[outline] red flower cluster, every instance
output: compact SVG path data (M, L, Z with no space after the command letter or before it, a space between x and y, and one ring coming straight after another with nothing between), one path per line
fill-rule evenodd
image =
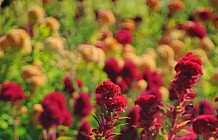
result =
M129 112L127 117L129 117L126 120L127 125L121 130L121 134L118 138L117 140L125 140L129 139L133 140L137 140L137 132L136 128L139 124L139 120L140 114L139 115L140 109L140 107L139 106L135 106L131 108Z
M212 104L207 100L203 100L199 102L199 104L194 107L192 111L192 117L194 118L200 115L210 114L214 114L215 110Z
M119 43L123 44L123 45L127 44L131 44L133 41L132 33L128 30L126 29L122 29L116 33L115 37Z
M132 84L133 81L141 79L140 78L140 77L138 73L137 74L137 69L136 65L132 62L131 61L127 61L125 62L123 67L120 67L117 60L114 58L109 58L106 62L103 70L107 73L109 79L110 77L111 81L120 86L123 92L129 91L128 90L128 89ZM120 77L120 79L117 78Z
M195 15L196 20L199 21L197 20L204 21L210 20L210 19L212 15L212 14L211 10L207 9L200 9L196 11L194 17Z
M140 111L140 115L139 122L141 127L143 127L145 132L146 132L146 136L144 136L148 139L150 139L158 133L159 129L159 128L162 124L161 123L161 118L162 118L159 107L161 104L159 100L153 95L143 95L145 96L140 96L135 102L135 104L140 106L141 110Z
M203 73L202 72L202 67L201 69L202 64L201 60L194 55L190 52L188 52L184 57L179 60L175 67L176 75L174 79L175 80L172 80L169 87L170 95L170 99L173 100L178 99L180 92L183 92L187 90L185 89L191 89L197 82L199 78Z
M148 83L147 88L148 90L153 89L158 89L163 85L162 78L156 71L151 71L147 69L143 72L143 79L147 81L147 85Z
M193 130L193 129L187 126L185 126L184 129L186 132L187 130L187 134L183 136L179 136L176 140L196 140L197 139L197 135L196 134Z
M191 36L191 37L195 37L202 38L206 36L207 34L206 29L200 24L196 22L191 22L189 26L188 26L186 30L187 34Z
M105 65L103 69L103 71L107 73L108 78L110 78L112 82L116 83L117 78L120 74L121 69L119 65L117 60L114 58L110 58L106 60Z
M108 80L106 80L96 88L96 96L97 104L104 110L106 110L110 112L116 111L114 112L122 112L125 110L123 109L127 107L127 102L125 97L121 95L121 90L119 86Z
M84 121L82 122L81 122L79 127L77 137L76 135L76 140L91 140L91 137L87 136L91 133L91 126L89 122L85 121Z
M21 86L14 82L4 82L3 84L2 82L0 93L0 100L4 101L8 101L13 102L19 101L25 98L25 95L23 90Z
M75 89L72 82L70 78L70 76L66 76L66 78L65 76L63 80L64 86L64 91L70 94L72 94L75 90ZM78 87L82 87L83 85L82 81L77 79L77 81L76 79L77 85Z
M59 92L53 92L44 97L44 98L42 102L42 106L44 111L41 114L39 118L39 120L43 127L47 129L54 126L60 125L64 125L69 126L72 124L72 120L70 112L67 110L66 105L66 101L64 96Z
M203 134L207 133L206 134L210 133L214 131L218 128L218 118L214 115L201 115L197 117L193 120L193 131L194 129L195 133L199 134Z
M75 115L80 118L83 118L89 116L92 108L90 101L90 94L88 93L84 93L80 92L78 97L75 99L74 108L74 115Z

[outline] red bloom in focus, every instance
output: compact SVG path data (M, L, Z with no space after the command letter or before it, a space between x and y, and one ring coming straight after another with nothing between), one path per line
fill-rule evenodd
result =
M175 71L177 72L175 77L174 80L172 80L169 87L170 95L170 99L172 100L177 99L181 91L185 92L187 88L188 89L191 89L197 82L200 76L203 74L201 66L202 64L201 60L194 55L190 52L188 52L184 57L179 60L175 67Z
M62 125L66 125L68 126L72 124L71 119L71 115L68 110L67 112L66 105L66 101L64 96L59 92L53 92L45 96L42 102L43 111L40 116L39 119L40 122L43 127L47 129L53 126Z
M8 101L13 102L19 101L25 98L25 95L23 90L21 86L14 82L4 82L3 84L2 82L0 93L0 100L4 101Z
M76 140L91 140L91 137L86 136L89 135L91 132L91 126L89 122L85 121L84 121L82 122L81 122L79 127L77 137L76 135ZM84 135L85 134L87 135Z
M193 131L194 129L195 133L199 134L203 134L207 133L205 134L212 132L216 130L217 127L218 129L218 118L214 115L201 115L197 117L193 120Z
M74 115L75 115L80 118L83 118L89 116L92 108L90 101L90 94L88 93L81 93L78 95L80 96L75 99L74 108Z
M123 45L127 44L131 44L133 41L132 33L128 30L126 29L122 29L116 33L115 37L119 43L123 44Z
M84 121L82 122L81 122L79 127L77 137L76 135L76 140L91 140L91 137L86 136L89 135L91 132L91 126L89 122L85 121ZM88 135L83 135L86 134Z
M118 61L114 58L110 58L106 60L105 65L103 69L104 73L105 71L108 77L109 78L110 78L112 82L116 82L116 80L120 73L121 69L119 66Z
M124 107L125 109L127 105L126 98L123 96L121 96L121 90L119 86L108 80L106 80L96 88L96 96L97 104L101 106L102 109L105 109L110 112L117 111L119 112L124 110Z
M154 88L152 89L147 89L142 92L140 96L147 95L154 95L156 98L157 99L160 101L162 100L162 94L160 92L159 88Z
M206 29L200 24L195 22L191 22L190 25L189 24L186 30L186 31L190 36L195 37L202 38L206 36L207 34Z
M99 85L96 89L96 94L100 94L100 95L104 96L105 99L108 99L112 97L119 96L121 95L121 90L119 86L108 80L105 81Z
M153 95L143 95L145 96L140 96L135 102L135 104L140 106L142 110L148 111L149 109L153 107L153 106L158 107L158 102L155 96Z

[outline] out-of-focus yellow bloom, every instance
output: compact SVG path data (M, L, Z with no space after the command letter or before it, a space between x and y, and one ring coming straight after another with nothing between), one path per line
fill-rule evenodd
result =
M160 87L160 92L162 95L164 101L168 100L169 96L169 92L168 88L167 88L163 86Z
M199 43L199 47L203 49L205 52L210 52L213 48L214 50L215 46L213 42L212 42L210 38L206 37L205 37L201 39L200 39Z
M94 45L85 44L81 44L80 46L79 44L78 50L82 56L83 59L88 62L93 62L97 64L103 64L105 60L105 54L103 50L94 46Z
M33 107L32 111L30 115L31 118L33 122L34 126L39 126L40 125L39 118L40 115L43 111L42 105L40 104L35 104Z
M136 81L134 84L134 87L138 90L142 91L145 90L146 86L147 88L147 82L144 80L138 80L140 81Z
M129 19L125 20L122 24L122 27L131 31L134 31L136 27L136 24L134 20Z
M112 37L109 37L104 40L105 46L104 44L103 49L106 53L109 52L121 52L123 48L122 47L116 40L116 39Z
M115 22L115 17L113 13L111 12L113 11L102 9L98 10L97 11L97 18L101 23L106 24L114 24Z
M136 53L136 51L134 47L135 46L133 46L130 44L126 44L123 49L123 53Z
M59 22L56 18L52 17L47 17L46 19L45 17L44 23L50 30L52 33L57 33L60 27L60 23Z
M28 65L26 66L22 69L21 74L22 78L28 83L32 84L33 85L33 89L36 89L44 85L46 81L46 78L42 71L39 67L32 65Z
M196 49L192 52L204 62L202 63L208 63L209 61L206 53L203 49L199 48L197 49Z
M45 40L45 47L51 50L54 50L59 51L64 49L64 41L62 37L58 36L54 37L50 37Z
M158 45L157 52L161 59L165 61L170 61L168 60L174 59L174 52L172 48L168 45L160 45L159 47Z
M215 83L216 84L218 84L218 68L216 68L213 72L212 76L211 77L211 81Z
M45 15L45 12L43 8L39 6L35 6L31 8L28 12L28 17L29 23L36 23L38 21L43 19Z
M178 59L183 55L183 49L185 45L181 40L175 39L177 40L173 40L170 42L170 46L174 51L175 58Z
M14 29L10 31L9 32L9 33L4 36L0 38L0 49L4 51L7 47L11 46L14 47L18 47L16 48L21 49L23 54L27 54L31 53L32 49L31 42L30 38L28 34L25 30L21 29Z

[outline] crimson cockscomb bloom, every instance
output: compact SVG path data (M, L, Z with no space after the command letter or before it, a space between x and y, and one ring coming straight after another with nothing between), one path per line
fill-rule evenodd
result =
M42 102L43 111L40 116L39 119L40 122L42 126L46 129L60 125L67 125L67 126L71 125L71 116L69 112L66 108L66 100L62 93L58 92L53 92L45 96Z
M148 82L146 83L148 84L147 87L147 89L159 89L161 85L162 86L163 85L162 78L156 71L151 71L147 69L143 72L143 79Z
M70 94L72 94L75 90L74 86L71 80L70 76L65 76L63 80L64 86L64 91ZM83 82L81 80L77 79L76 82L77 85L80 89L83 85Z
M18 84L14 82L4 82L3 84L2 82L0 93L0 100L4 101L8 101L13 102L19 101L25 98L25 95L23 90L21 86Z
M186 30L187 34L191 36L191 37L195 37L202 38L206 36L207 34L207 32L204 26L196 22L191 22L187 28Z
M126 61L124 64L124 65L121 71L121 76L123 80L124 80L126 84L130 86L133 81L136 80L137 80L138 76L137 72L137 68L135 64L134 63L130 61Z
M121 96L121 90L119 86L108 80L106 80L96 88L96 96L97 104L104 110L106 110L110 112L116 111L114 112L123 112L124 110L127 106L126 98L123 96Z
M128 123L128 126L137 127L139 125L139 121L140 113L139 115L140 109L141 108L137 105L133 107L132 107L129 112L127 116L128 118L127 120L126 118L126 123Z
M193 122L193 130L196 132L194 133L201 134L205 134L210 133L216 130L217 127L218 129L218 118L214 115L201 115L197 117L193 120L192 124Z
M214 114L215 109L213 105L207 100L203 100L199 102L199 104L194 107L192 113L192 117L194 117L194 118L200 115L210 114Z
M127 44L131 44L133 41L133 39L131 31L130 31L126 29L122 29L120 30L116 33L115 37L119 43L123 44L123 45Z
M71 94L71 93L75 91L75 90L73 86L73 85L69 76L66 76L66 78L65 76L63 80L64 84L64 91Z
M153 88L151 89L146 89L142 92L140 96L147 95L154 95L160 102L162 99L162 94L160 92L159 88Z
M89 122L85 121L81 122L79 127L77 137L76 135L76 140L91 140L91 136L90 138L89 135L91 132L91 126Z
M110 58L106 60L105 65L103 69L103 71L107 74L108 78L110 78L112 82L116 82L118 76L119 76L121 69L118 62L115 58Z
M140 106L140 114L139 123L142 128L144 128L144 132L143 137L144 137L149 140L151 140L155 138L158 133L159 129L160 128L162 124L161 125L161 120L162 116L159 107L161 104L159 100L153 95L144 95L139 97L138 97L136 101L135 100L135 104Z
M78 97L75 99L74 108L74 115L75 115L80 118L83 118L89 116L92 108L90 101L90 94L88 93L84 93L80 92Z
M174 80L171 81L169 88L170 94L169 98L172 100L178 99L179 96L181 92L186 92L187 89L191 89L197 82L200 76L203 74L202 69L202 61L197 57L190 52L189 51L186 55L179 60L175 67L176 75L174 79Z

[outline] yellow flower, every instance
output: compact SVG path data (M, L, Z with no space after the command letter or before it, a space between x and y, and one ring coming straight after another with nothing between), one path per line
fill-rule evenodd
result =
M45 15L45 12L43 8L39 6L35 6L33 7L28 11L28 15L29 23L36 23L38 21L43 19Z
M57 33L60 27L60 24L58 20L53 17L47 17L46 19L45 17L44 23L50 30L52 33Z
M45 47L51 50L57 50L55 51L62 50L64 49L64 42L63 38L62 38L59 36L55 37L50 37L45 40Z
M115 17L113 13L111 12L113 11L102 9L98 10L97 11L97 18L101 23L106 24L114 24L115 22Z

